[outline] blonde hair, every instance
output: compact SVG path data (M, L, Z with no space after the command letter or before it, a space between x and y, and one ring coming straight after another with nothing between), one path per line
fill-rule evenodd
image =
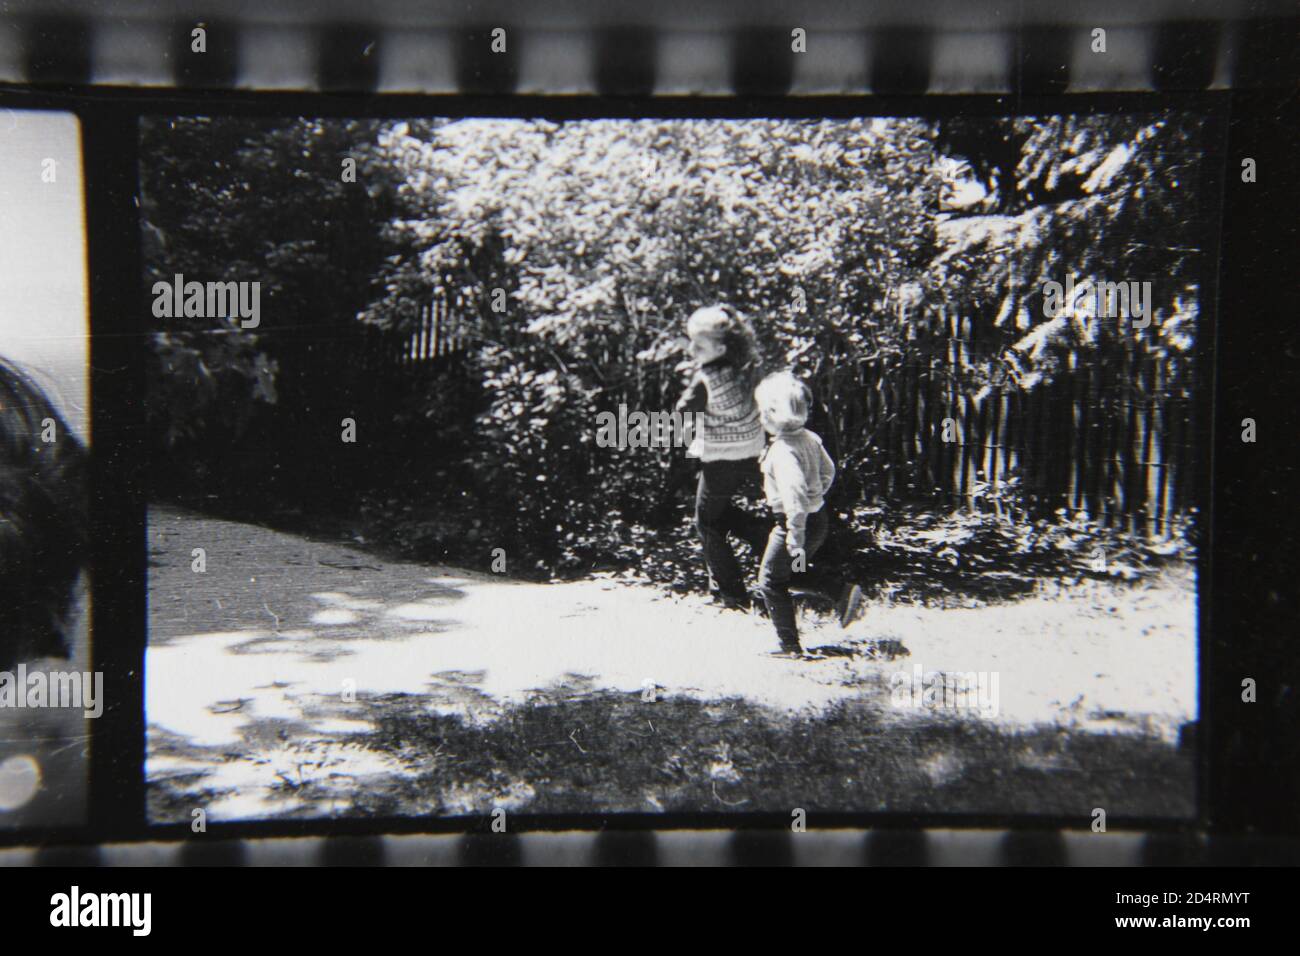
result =
M687 334L692 337L709 336L720 342L726 350L725 360L732 365L742 377L746 388L750 387L757 376L759 364L758 346L756 337L747 319L730 305L721 304L698 309L686 320Z
M764 413L779 431L792 431L804 427L808 418L812 395L808 387L788 370L769 375L763 379L755 390L755 400L760 412Z

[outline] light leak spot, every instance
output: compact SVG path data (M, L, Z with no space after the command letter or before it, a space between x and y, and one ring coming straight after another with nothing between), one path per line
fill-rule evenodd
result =
M28 803L40 788L41 782L41 773L39 763L31 755L19 755L8 758L0 766L0 811L10 811L20 808Z

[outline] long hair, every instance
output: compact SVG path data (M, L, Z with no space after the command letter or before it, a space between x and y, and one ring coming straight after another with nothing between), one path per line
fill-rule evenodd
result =
M761 361L757 339L749 320L731 305L720 304L697 309L687 321L688 331L694 334L706 334L717 338L726 348L725 361L735 369L746 392L753 388L759 376Z
M0 358L0 669L8 669L15 663L45 657L66 657L69 649L65 630L77 580L87 563L87 453L39 387L12 364Z

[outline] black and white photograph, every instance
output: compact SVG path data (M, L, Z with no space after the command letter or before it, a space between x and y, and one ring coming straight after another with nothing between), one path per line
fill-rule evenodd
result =
M82 824L86 818L91 724L104 711L103 681L91 668L88 499L90 425L88 306L79 123L73 114L0 108L0 399L0 832L34 827Z
M1197 809L1199 483L1207 423L1197 420L1212 202L1203 118L1175 111L748 119L329 118L147 115L140 122L140 223L148 349L147 817L152 823L318 818L458 817L493 814L903 813L1191 819Z

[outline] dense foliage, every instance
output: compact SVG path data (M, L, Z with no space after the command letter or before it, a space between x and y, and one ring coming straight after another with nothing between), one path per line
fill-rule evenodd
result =
M1200 188L1196 123L1184 116L1114 115L1073 115L992 121L950 120L943 144L968 151L982 166L968 160L949 168L950 182L976 199L961 214L945 213L938 227L941 248L923 280L931 318L940 306L976 320L978 352L989 361L975 373L1030 389L1059 370L1061 356L1080 348L1099 362L1112 359L1119 348L1135 344L1174 364L1194 346L1202 266L1195 198ZM1067 276L1114 281L1151 281L1154 290L1150 326L1141 330L1095 313L1095 303L1083 302L1057 317L1045 314L1043 288L1048 281L1064 282Z
M294 388L305 378L328 376L327 369L290 367L281 360L289 342L305 335L323 340L356 323L356 314L370 299L372 278L379 266L381 224L391 213L391 189L383 186L385 166L364 150L379 128L375 121L144 119L141 133L144 290L179 273L188 281L260 281L261 323L256 330L241 330L235 321L205 318L152 318L152 297L142 306L154 326L150 413L154 433L171 446L189 439L212 441L214 430L232 440L240 435L259 406L273 405L288 386L287 404L303 398ZM358 161L357 184L343 182L343 159Z
M1186 389L1185 359L1194 345L1201 264L1197 237L1198 126L1177 115L1075 115L1043 118L553 122L498 119L416 122L191 120L145 123L142 152L147 278L249 278L263 281L265 328L240 335L218 322L166 320L155 332L155 435L167 448L192 438L191 456L215 433L238 439L251 407L299 404L332 370L293 362L298 351L276 345L295 328L317 338L369 328L401 334L435 295L446 295L474 345L464 373L477 402L466 440L443 446L436 476L456 489L428 488L431 502L471 497L476 518L564 563L626 550L631 527L678 527L681 449L607 449L594 444L600 411L671 409L683 383L682 325L694 307L729 301L752 317L768 367L793 366L813 387L818 405L813 421L842 467L838 504L853 505L872 479L875 434L895 409L862 400L910 361L954 377L970 392L997 386L1029 390L1063 372L1065 356L1106 363L1120 350L1142 348L1170 366L1166 380ZM1044 316L1042 283L1070 275L1154 282L1155 319L1139 334L1079 310ZM437 420L456 384L444 376L383 414L415 423ZM956 314L975 327L970 349L958 364L924 332ZM414 448L407 478L434 474ZM341 161L357 160L356 183L340 178Z
M891 125L890 136L871 135L869 120L834 123L724 122L591 122L560 125L501 120L450 124L425 137L399 125L380 140L399 165L405 215L388 233L399 250L386 275L387 294L366 313L371 322L393 323L438 285L452 290L482 345L478 358L487 400L477 461L484 486L511 505L532 534L596 524L602 516L661 501L668 470L681 450L609 450L594 445L596 415L619 406L648 410L671 408L680 390L680 340L686 315L701 304L727 300L753 316L770 365L792 364L818 383L825 406L848 405L853 397L835 372L869 350L904 347L897 326L872 321L899 284L920 271L931 254L935 178L932 128L910 120ZM828 434L834 448L852 445L861 435Z

